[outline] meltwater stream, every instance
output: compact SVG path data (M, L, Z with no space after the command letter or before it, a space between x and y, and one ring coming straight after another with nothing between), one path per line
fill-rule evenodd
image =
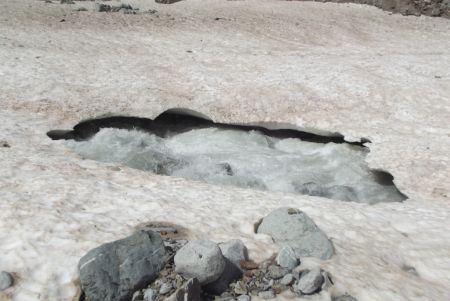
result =
M186 178L221 185L231 185L246 188L320 196L339 200L369 203L401 201L406 198L395 187L389 174L371 171L364 160L369 150L361 146L346 144L306 142L296 138L278 138L265 135L259 131L248 131L210 127L192 130L163 137L142 131L111 128L103 128L88 140L82 141L70 140L66 143L84 158L107 162L121 163L131 167L159 174Z

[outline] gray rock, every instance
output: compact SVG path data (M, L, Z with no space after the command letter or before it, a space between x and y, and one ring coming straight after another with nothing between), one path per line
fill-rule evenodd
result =
M333 300L331 301L356 301L358 300L350 295L346 294L341 296L331 299Z
M180 274L186 278L197 278L201 285L207 284L215 281L220 277L226 266L226 262L218 245L212 241L204 240L198 240L196 241L192 241L188 243L179 250L174 257L175 268L175 272Z
M241 260L248 260L248 254L247 249L241 240L234 239L220 244L219 243L219 247L223 255L226 263L225 268L220 277L215 281L203 287L204 290L212 294L219 295L228 289L229 284L233 281L240 278L242 275L242 270L240 266Z
M324 232L303 212L297 209L289 208L278 208L263 219L256 232L270 235L277 244L283 246L290 246L295 252L297 258L308 257L315 257L323 259L328 259L333 255L334 251L333 245Z
M243 260L248 260L248 251L246 247L242 241L237 239L233 239L219 244L219 248L221 249L223 256L232 262L236 267L240 269L240 261Z
M235 294L242 295L244 295L248 293L246 286L243 281L237 281L234 287L234 290Z
M89 251L86 255L81 258L78 266L80 275L81 286L88 300L93 301L115 301L130 300L134 292L145 287L155 279L165 263L166 259L166 254L163 242L159 234L152 232L139 231L129 237L109 243L104 244L96 248Z
M290 272L288 271L290 270L274 265L272 265L268 267L268 270L266 276L272 279L279 279L283 277Z
M164 295L165 294L169 293L172 289L173 288L171 283L163 283L160 288L159 293L160 294Z
M251 301L251 297L247 295L242 295L238 297L237 296L237 301Z
M275 292L274 294L273 290L271 290L267 291L259 292L258 295L261 299L271 299L275 298Z
M298 258L297 258L294 250L289 246L285 246L283 247L282 247L276 258L276 261L278 265L284 268L291 270L298 266L300 262Z
M146 289L144 292L143 296L143 300L146 301L154 301L157 297L157 292L155 290L151 289Z
M111 10L111 6L106 4L98 3L96 2L94 6L94 11L97 12L110 12Z
M60 4L74 4L76 3L72 0L60 0Z
M202 301L201 294L201 289L200 282L195 278L193 278L188 280L184 287L180 289L176 292L175 299L177 301Z
M291 285L294 281L295 279L293 275L294 274L288 274L284 276L280 281L281 284L287 286Z
M1 272L0 273L0 291L6 290L7 289L12 286L14 281L12 276L10 273L3 271Z
M304 294L311 294L315 293L319 291L324 281L324 279L319 268L315 268L306 273L302 274L300 280L299 280L297 285L297 289Z
M143 295L142 291L136 291L133 295L131 300L134 301L144 301L143 296Z

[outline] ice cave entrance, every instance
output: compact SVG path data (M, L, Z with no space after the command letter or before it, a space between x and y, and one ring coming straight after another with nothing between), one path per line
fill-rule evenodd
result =
M323 136L292 130L271 130L256 126L244 126L214 123L206 119L182 113L167 111L154 120L129 117L110 117L85 121L75 126L73 131L51 131L47 134L53 139L67 139L67 145L84 158L106 162L113 162L162 175L186 178L218 185L230 185L245 188L317 196L339 200L370 203L402 201L406 198L394 185L392 176L385 172L371 170L365 161L369 150L360 143L346 143L342 136Z

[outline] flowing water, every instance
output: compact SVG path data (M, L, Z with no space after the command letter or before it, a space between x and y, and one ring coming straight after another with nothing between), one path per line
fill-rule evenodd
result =
M183 133L173 134L163 138L143 131L108 128L102 129L89 140L77 142L72 140L66 143L84 158L107 162L114 162L159 174L185 178L220 185L231 185L245 188L320 196L339 200L369 203L401 201L406 198L396 188L388 174L371 171L364 160L369 150L363 147L347 144L305 142L296 138L287 138L283 139L267 136L257 131L212 128L194 129Z

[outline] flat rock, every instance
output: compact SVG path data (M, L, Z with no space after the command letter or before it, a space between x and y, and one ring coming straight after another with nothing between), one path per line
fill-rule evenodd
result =
M303 212L297 209L284 207L275 210L265 217L257 229L257 233L269 234L277 244L283 246L290 246L295 252L297 258L308 257L316 257L322 259L328 259L333 255L334 251L332 243L324 232Z
M297 289L304 294L312 294L320 290L321 287L324 281L324 279L321 272L319 268L317 268L309 271L301 275L301 277L297 285Z
M199 281L201 285L207 284L216 281L222 274L226 266L226 262L218 245L212 241L204 240L198 240L196 241L192 241L188 243L179 250L174 257L175 267L175 271L186 278L195 278Z
M121 301L130 300L134 292L143 288L154 280L165 263L166 255L164 244L159 234L152 232L139 231L129 237L109 243L104 244L96 248L89 251L86 255L81 258L78 266L80 275L81 286L86 295L86 298L91 301Z

